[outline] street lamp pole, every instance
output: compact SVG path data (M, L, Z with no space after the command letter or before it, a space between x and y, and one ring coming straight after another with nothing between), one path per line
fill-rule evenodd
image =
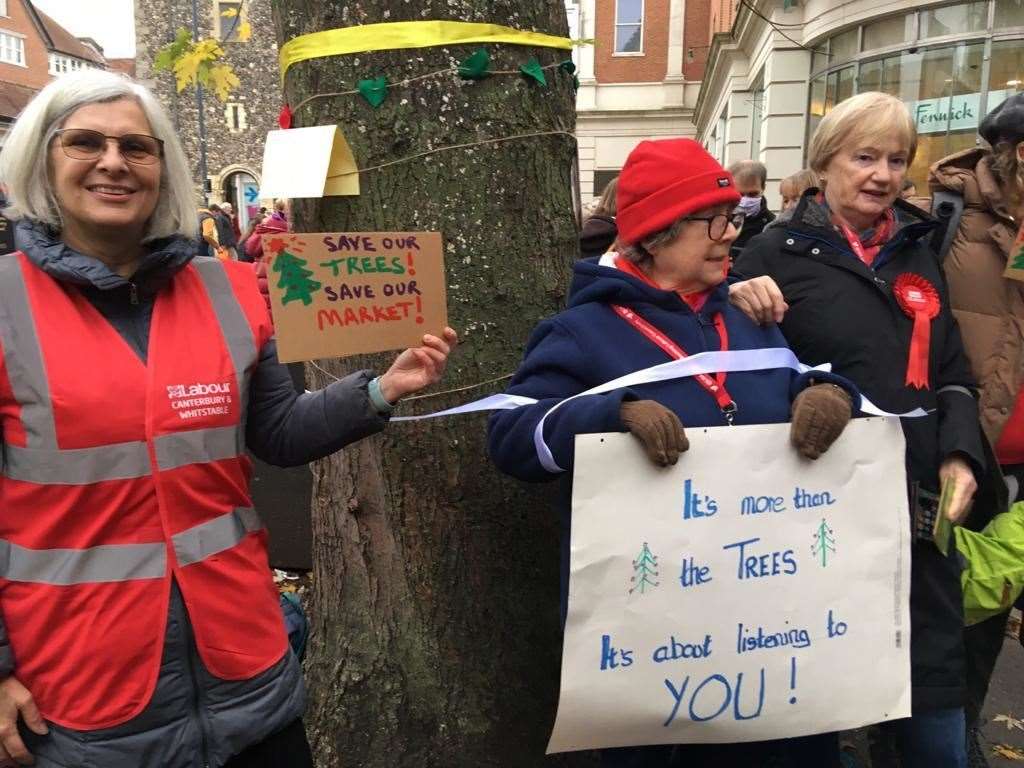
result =
M204 99L202 85L197 82L195 88L198 119L200 177L203 202L208 203L207 186L208 182L206 137L204 111ZM197 0L192 0L191 4L192 18L192 32L193 40L199 40Z

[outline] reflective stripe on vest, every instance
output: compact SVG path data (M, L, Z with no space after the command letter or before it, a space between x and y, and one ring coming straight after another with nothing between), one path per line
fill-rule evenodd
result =
M184 567L201 561L206 558L232 548L241 541L250 533L262 529L263 525L256 511L251 508L238 508L226 514L195 526L172 537L176 557L180 566Z
M89 448L59 450L25 448L4 444L3 475L12 479L40 484L87 485L110 480L136 479L149 476L151 469L147 446L145 442L129 442ZM154 441L159 470L170 470L196 463L234 458L244 453L241 430L234 427L219 427L158 436Z
M30 404L22 408L21 419L25 429L28 448L57 449L56 430L51 407L48 381L19 258L13 255L0 258L0 340L4 348L7 373L13 393L18 402Z
M233 363L239 390L240 408L240 423L244 425L246 418L248 399L246 369L246 361L257 358L258 351L255 347L255 341L248 321L234 294L223 266L217 259L208 257L195 257L193 263L203 283L214 310Z
M166 546L162 543L102 545L83 549L56 548L52 549L31 549L0 539L0 578L15 581L64 586L73 585L164 578L167 569ZM238 508L173 536L172 542L180 567L190 565L234 547L250 533L264 528L260 519L253 508Z
M160 579L166 575L166 548L164 543L104 545L83 549L31 549L0 539L0 577L12 581L36 583L63 586L87 583L119 582L137 579Z
M0 336L4 349L4 359L14 396L19 402L43 404L24 407L21 414L29 445L24 448L5 444L0 474L15 480L47 485L89 485L110 480L123 480L147 477L152 470L146 442L133 442L67 450L58 449L48 388L36 393L34 382L48 383L29 303L26 287L17 257L0 258ZM197 257L194 264L209 298L233 363L239 393L240 427L211 428L158 436L154 440L159 470L170 470L196 463L234 458L244 454L244 426L248 403L246 361L256 358L255 342L247 319L234 294L223 267L216 259Z

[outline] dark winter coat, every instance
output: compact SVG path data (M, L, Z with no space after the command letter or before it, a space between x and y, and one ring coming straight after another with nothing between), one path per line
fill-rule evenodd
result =
M219 212L214 215L215 222L218 235L218 240L221 246L228 248L233 248L237 246L237 237L235 233L231 218L225 212Z
M746 218L740 233L730 248L730 255L734 260L738 258L743 249L751 239L760 234L776 219L775 215L769 210L766 198L762 197L760 210L754 216Z
M927 242L935 223L926 213L897 199L897 230L869 268L854 255L844 237L830 223L828 211L814 199L813 189L781 221L748 244L735 267L742 277L772 276L790 307L780 328L800 360L810 365L831 362L833 371L852 380L868 399L887 411L900 413L923 407L931 415L902 421L907 443L907 468L910 482L932 493L939 490L938 469L943 460L958 453L968 459L980 480L985 463L974 383L938 263ZM911 594L913 706L918 709L957 707L963 704L964 660L962 641L962 599L955 550L945 559L931 541L913 545ZM904 385L913 321L899 308L892 290L893 280L906 272L925 277L940 292L941 312L931 323L929 388L921 390Z
M544 436L557 464L567 471L561 475L550 473L541 465L534 447L534 428L547 411L559 401L621 376L669 361L668 355L613 311L609 304L619 304L632 309L691 354L721 349L712 318L721 311L725 318L730 350L786 347L785 339L774 325L761 328L728 303L728 286L724 283L712 292L700 312L694 312L675 292L657 289L610 265L612 256L576 262L568 309L540 323L528 343L523 360L507 392L537 399L537 404L495 413L489 423L489 448L492 459L501 471L530 483L563 478L561 513L563 526L562 571L563 598L567 589L570 505L574 439L577 434L625 431L619 413L623 400L653 399L673 410L686 427L721 426L727 423L716 402L693 378L665 381L579 398L562 406L545 420ZM845 379L817 372L802 375L788 369L728 373L726 388L738 407L734 420L737 425L788 422L792 399L813 380L835 382L848 389L856 405L860 396Z
M290 650L275 666L249 680L227 681L216 678L205 668L195 646L189 614L177 585L172 583L162 660L154 694L143 712L125 724L101 731L83 732L49 724L50 734L42 738L21 730L39 768L94 766L113 768L218 768L234 755L301 717L306 701L300 666ZM258 362L250 374L246 447L267 463L290 466L315 460L384 428L387 420L371 404L367 391L370 371L358 372L317 392L297 394L286 368L278 362L273 339L260 350ZM151 243L131 281L113 272L102 263L71 250L42 226L20 221L15 232L18 248L38 267L73 291L80 291L145 363L148 357L149 332L155 297L194 256L194 243L178 237ZM10 656L0 622L0 660Z
M617 226L614 217L599 215L592 215L584 221L580 237L580 250L582 258L598 257L607 252L614 242L617 236Z

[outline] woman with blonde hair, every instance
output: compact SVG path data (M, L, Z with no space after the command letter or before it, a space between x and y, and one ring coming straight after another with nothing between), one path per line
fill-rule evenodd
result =
M786 211L795 208L801 196L810 188L819 188L821 183L816 172L808 167L781 179L779 191L782 201L782 210Z
M382 377L359 371L319 392L296 393L286 368L278 362L271 325L251 266L195 256L196 223L187 161L166 113L150 92L122 75L92 69L56 78L37 95L15 123L0 156L19 251L0 259L0 763L117 768L312 767L301 717L305 701L301 670L289 645L267 559L267 534L251 501L249 451L271 464L298 466L385 428L395 400L439 380L456 335L424 336L423 346L403 352Z
M941 489L949 491L948 517L955 522L963 519L986 464L973 379L940 269L928 241L936 222L898 196L917 147L916 130L904 103L895 97L871 91L843 101L822 120L810 143L810 166L825 182L823 194L802 196L795 208L782 214L780 223L750 243L735 267L738 273L754 280L734 287L732 299L756 317L784 316L780 325L787 342L805 364L832 363L832 371L853 381L868 398L887 411L899 414L921 408L929 415L903 420L909 499L915 522L912 548L910 641L913 717L885 725L895 732L905 768L963 768L966 764L964 720L964 664L962 600L955 546L944 556L930 537ZM881 510L864 509L864 514L886 514Z

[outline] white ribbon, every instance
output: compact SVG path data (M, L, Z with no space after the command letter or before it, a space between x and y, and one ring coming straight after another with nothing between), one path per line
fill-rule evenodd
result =
M767 348L763 349L706 352L671 361L634 372L605 383L558 402L544 414L534 431L534 441L540 463L549 472L557 473L566 471L558 465L543 437L543 429L547 417L564 404L581 397L598 394L637 385L707 374L787 368L802 373L813 370L830 372L832 366L828 363L813 367L802 364L789 348ZM431 413L413 416L393 417L391 421L415 421L490 410L507 410L538 403L536 399L517 395L497 394L463 405ZM896 414L884 411L861 394L861 412L869 415L902 418L917 418L928 415L928 411L918 408L906 413Z
M496 394L470 403L436 412L420 415L410 416L392 417L390 421L410 421L423 420L475 412L493 410L503 410L512 409L527 405L532 405L538 402L536 399L522 396L503 394Z

